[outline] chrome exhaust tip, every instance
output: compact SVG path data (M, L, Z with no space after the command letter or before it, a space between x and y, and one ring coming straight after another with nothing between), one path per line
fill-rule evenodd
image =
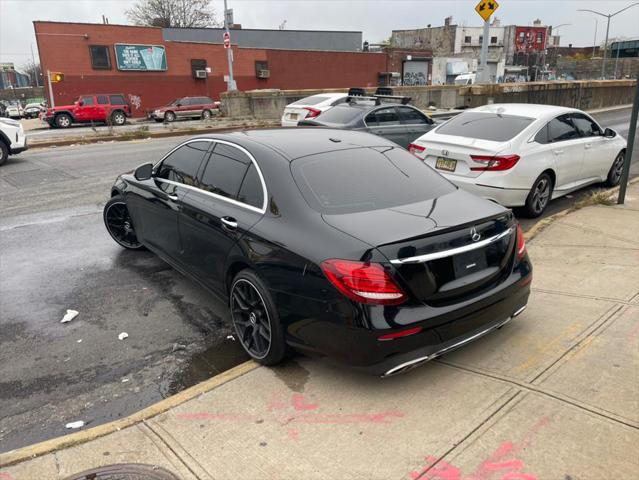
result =
M512 314L511 318L513 318L521 314L527 307L527 305L525 305L523 306L517 310Z

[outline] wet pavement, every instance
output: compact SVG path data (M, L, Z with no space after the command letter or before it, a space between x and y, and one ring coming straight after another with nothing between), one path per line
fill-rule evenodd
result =
M120 418L244 361L247 357L234 339L225 304L150 253L125 251L114 243L103 228L101 210L116 175L145 162L157 160L183 138L160 139L33 150L11 158L0 170L0 351L0 452L6 451L67 433L66 423L82 420L89 427ZM601 122L627 135L629 110L608 114ZM569 198L551 203L549 214L570 207L594 189L585 189ZM79 316L67 324L59 323L67 309L79 310ZM129 338L118 340L120 332L128 332ZM526 220L524 225L527 229L536 221ZM632 172L639 174L635 160Z

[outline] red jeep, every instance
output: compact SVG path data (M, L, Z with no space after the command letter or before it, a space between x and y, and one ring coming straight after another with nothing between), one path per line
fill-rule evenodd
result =
M68 128L74 123L104 123L116 125L124 125L126 122L126 118L131 116L131 107L123 94L89 94L76 97L72 105L57 106L53 108L48 108L46 112L42 114L42 120L46 121L53 128Z

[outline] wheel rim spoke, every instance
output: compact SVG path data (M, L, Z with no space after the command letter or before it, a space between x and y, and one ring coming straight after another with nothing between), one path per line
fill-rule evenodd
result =
M249 282L243 279L236 282L233 287L231 295L231 311L232 319L240 341L247 352L253 357L257 359L264 358L270 350L271 340L271 327L267 309L261 296L255 287Z
M110 234L119 243L128 247L137 247L140 245L137 239L133 225L125 205L121 203L115 203L109 207L105 215L105 223Z

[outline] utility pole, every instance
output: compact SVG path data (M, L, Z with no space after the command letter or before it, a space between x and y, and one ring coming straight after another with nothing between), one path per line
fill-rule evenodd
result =
M605 71L607 56L607 49L608 43L610 22L611 18L624 11L634 6L639 5L639 1L635 3L631 4L620 10L611 14L606 14L596 11L588 9L579 9L576 11L588 12L596 14L607 18L607 23L605 40L604 45L604 50L602 63L601 78L605 80Z
M621 42L619 40L615 43L617 43L616 56L614 72L614 79L617 79L617 71L619 58L619 54L620 46Z
M55 105L54 96L52 88L51 76L51 72L47 69L47 76L48 86L50 101L49 107L54 109Z
M227 50L227 56L229 73L228 76L227 91L237 90L233 76L233 57L232 48L229 42ZM224 26L226 35L230 38L229 26L228 17L227 0L224 0Z
M34 70L34 74L36 82L36 87L39 87L39 75L37 66L35 62L35 58L33 50L33 44L31 44L31 53L33 66Z
M593 42L593 51L592 56L594 57L596 54L596 41L597 35L598 21L596 17L595 20L595 30Z
M489 75L487 63L488 49L488 44L490 40L489 25L490 25L488 20L484 21L483 35L483 39L481 47L480 63L479 70L479 74L477 80L478 83L489 83Z

